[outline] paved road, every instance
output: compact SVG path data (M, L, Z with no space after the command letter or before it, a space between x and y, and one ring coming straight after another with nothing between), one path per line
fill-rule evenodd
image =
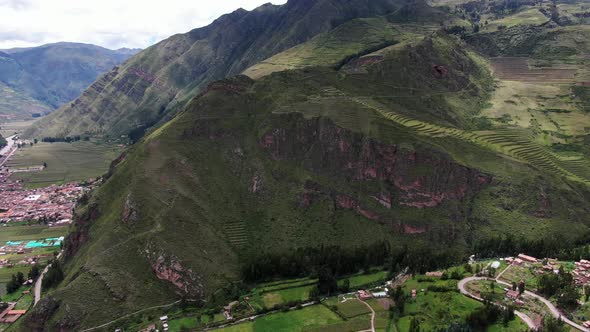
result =
M469 277L463 279L459 281L458 286L460 293L476 300L483 302L483 299L470 293L466 288L466 284L473 281L488 280L492 281L493 279L488 278L484 277ZM525 322L529 327L531 329L535 330L537 327L529 316L519 311L514 310L515 314Z
M543 297L534 293L529 291L525 291L526 295L533 297L539 300L545 304L551 312L554 317L561 320L565 323L578 330L586 332L590 332L590 329L584 327L572 321L566 317L562 316L562 314L550 301ZM497 280L498 283L508 286L512 286L508 283L503 281Z
M7 143L7 145L1 149L0 150L0 155L2 156L0 159L0 167L4 166L4 165L10 158L14 153L17 149L13 146L15 145L15 141L12 139L16 136L14 135L7 138L6 137Z
M566 317L562 316L561 312L548 300L534 293L529 291L525 291L526 295L533 297L539 300L545 304L549 309L554 317L561 320L565 323L578 330L586 332L590 332L590 329L584 327L572 321ZM470 277L462 280L457 284L461 293L477 300L482 301L482 299L468 292L466 288L466 284L472 281L485 280L495 280L496 282L505 286L511 287L512 285L506 282L496 279L491 279L483 277ZM515 314L525 321L530 328L536 328L529 316L515 310Z
M44 276L50 268L51 264L48 264L45 268L41 274L37 279L36 283L35 284L35 294L34 302L33 306L37 304L40 301L41 297L42 281ZM63 254L63 250L58 254L57 259L61 258L62 254Z
M12 147L15 143L13 140L13 138L17 135L15 135L5 138L7 142L7 145L1 149L0 150L0 155L4 155L8 152L9 152Z

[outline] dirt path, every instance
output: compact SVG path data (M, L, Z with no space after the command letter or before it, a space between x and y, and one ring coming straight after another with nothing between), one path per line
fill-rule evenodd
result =
M499 274L498 275L496 278L496 281L499 281L502 275L508 270L509 270L512 265L509 265L505 268L507 269L505 269Z
M370 330L358 331L361 332L375 332L375 320L376 314L375 312L369 304L357 297L358 301L359 301L365 305L370 309L371 313L371 328Z
M43 278L48 271L51 265L52 264L48 264L45 268L41 274L37 279L36 284L35 282L34 297L34 302L33 306L34 306L40 301L41 297L42 282ZM60 259L63 253L63 249L58 255L55 259Z
M181 302L181 300L177 301L169 304L157 306L152 307L143 309L127 315L123 316L111 321L98 326L86 329L81 331L82 332L87 332L99 329L101 329L110 325L120 320L137 314L148 310L170 307Z

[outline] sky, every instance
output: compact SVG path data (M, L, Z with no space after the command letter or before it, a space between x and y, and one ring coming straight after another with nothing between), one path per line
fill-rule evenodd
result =
M125 47L132 48L145 48L176 33L183 33L207 25L220 16L240 8L251 10L265 3L282 4L287 0L137 0L0 0L0 50L16 47L29 47L63 41L89 43L112 49Z

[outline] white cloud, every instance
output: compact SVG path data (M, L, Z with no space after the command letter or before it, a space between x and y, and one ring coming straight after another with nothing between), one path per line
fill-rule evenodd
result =
M195 28L205 26L221 15L231 12L239 8L250 10L270 0L220 0L216 1L198 0L99 0L0 0L0 49L16 47L26 47L62 41L90 43L114 49L122 47L144 48L173 34L186 32ZM284 4L287 0L272 0L276 4Z

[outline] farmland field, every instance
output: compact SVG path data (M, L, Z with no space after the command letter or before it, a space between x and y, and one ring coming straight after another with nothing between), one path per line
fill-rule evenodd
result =
M500 58L493 58L491 61L494 72L499 79L506 80L510 80L526 82L551 83L573 83L577 68L552 68L531 68L529 64L529 59L522 57L502 57Z
M0 227L0 245L4 245L8 241L17 241L36 240L59 237L67 234L68 227L51 227L36 225L32 226L4 226ZM30 265L20 265L18 264L11 268L6 267L0 268L0 296L5 295L5 290L4 283L10 280L11 276L19 272L23 272L26 276L30 269ZM35 249L30 253L20 255L14 254L10 254L2 256L3 259L7 259L12 263L37 255L51 255L54 251L59 250L59 247L45 247L41 248Z
M36 240L41 239L57 237L64 236L67 232L67 227L58 227L36 226L2 226L0 229L0 245L1 245L8 241Z
M14 168L43 165L44 161L47 165L47 168L40 172L19 173L12 176L18 179L23 179L31 187L41 187L56 184L86 180L92 178L102 175L107 171L110 164L121 152L121 148L117 146L92 142L58 143L44 143L40 142L32 147L26 147L18 150L12 158L8 161L7 166Z
M2 123L0 125L0 134L4 137L12 136L16 133L20 133L23 131L35 121L33 120L28 120L24 121L18 121Z

